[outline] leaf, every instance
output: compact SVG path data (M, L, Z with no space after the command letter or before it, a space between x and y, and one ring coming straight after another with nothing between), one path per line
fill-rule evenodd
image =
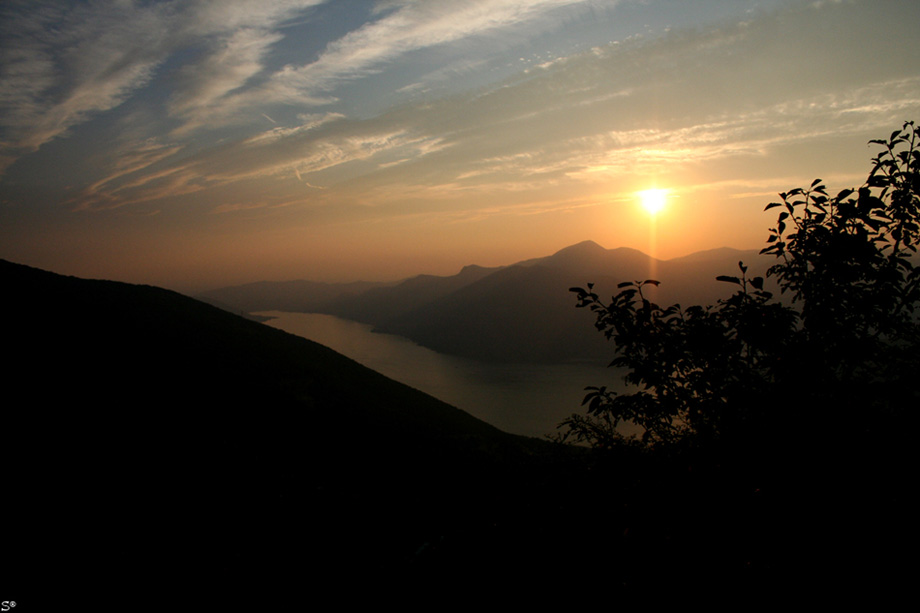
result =
M764 281L763 277L754 277L751 281L751 285L757 289L758 290L762 290Z
M655 286L659 286L661 281L650 279L643 281L643 285L650 284Z
M843 200L851 195L855 191L852 189L844 189L838 193L837 198L839 200Z
M733 284L741 285L741 280L737 277L731 276L721 275L717 277L716 276L716 280L722 282L735 283Z

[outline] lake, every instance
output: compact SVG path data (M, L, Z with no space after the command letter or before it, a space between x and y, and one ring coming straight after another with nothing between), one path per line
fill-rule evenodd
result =
M386 376L429 394L463 410L507 432L538 437L554 433L559 422L575 412L584 412L580 405L586 386L606 385L613 389L623 389L622 376L601 364L495 364L441 354L394 335L374 333L371 326L327 315L268 311L257 314L272 318L266 324L324 345Z

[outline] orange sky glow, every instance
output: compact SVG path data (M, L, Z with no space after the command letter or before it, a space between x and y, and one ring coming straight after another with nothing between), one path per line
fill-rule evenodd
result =
M586 239L608 247L632 247L665 259L715 247L760 248L774 219L763 207L783 192L822 177L831 190L863 184L875 151L867 140L885 137L907 120L920 119L920 4L911 0L700 0L485 0L289 1L36 3L13 0L0 9L0 257L62 273L160 285L188 292L259 280L393 280L421 273L453 275L465 264L500 265L545 255ZM638 191L667 189L666 207L653 217L640 205Z

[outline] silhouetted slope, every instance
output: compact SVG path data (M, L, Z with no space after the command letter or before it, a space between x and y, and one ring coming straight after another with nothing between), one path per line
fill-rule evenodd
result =
M567 274L540 266L514 266L495 273L482 280L406 314L377 325L379 330L404 336L440 352L485 360L516 362L547 362L577 359L599 359L608 348L602 336L594 330L591 317L573 307L569 292L570 278Z
M14 358L3 370L20 394L4 409L3 432L12 442L4 448L7 495L20 500L10 521L25 528L7 543L7 553L27 575L29 552L36 551L34 530L41 530L40 541L72 554L89 549L103 556L125 560L143 573L167 565L177 576L199 573L292 576L308 572L309 558L320 555L328 565L349 563L353 569L409 563L424 544L490 523L512 501L518 476L548 444L505 434L463 412L365 368L324 347L163 289L66 277L0 261L0 284L3 288L4 350Z
M107 403L122 403L125 388L142 392L132 401L147 404L184 385L195 384L183 393L235 397L222 391L228 388L246 390L255 386L260 394L267 382L280 385L286 395L312 405L345 402L345 391L352 400L367 401L375 398L379 409L404 411L435 424L444 419L452 427L463 424L483 432L498 432L467 414L389 380L320 345L232 315L224 311L164 289L102 281L87 281L3 263L3 282L8 298L4 302L4 317L16 326L5 337L7 348L26 358L15 365L22 375L42 377L49 374L77 383ZM380 390L362 391L362 382L398 392L400 403L380 394Z

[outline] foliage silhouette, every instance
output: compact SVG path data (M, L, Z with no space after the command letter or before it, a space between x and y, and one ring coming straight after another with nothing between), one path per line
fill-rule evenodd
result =
M571 440L604 449L623 444L654 448L681 442L742 441L769 431L769 420L795 419L797 427L812 435L834 423L854 431L864 422L895 423L920 403L915 380L920 333L916 309L920 300L920 271L915 256L920 238L920 130L910 121L885 140L869 141L881 147L865 185L830 196L821 180L783 194L764 210L781 209L762 252L779 260L767 270L787 299L781 302L765 289L764 277L748 277L748 267L739 261L739 276L719 276L718 280L737 286L736 293L712 306L662 307L649 300L643 290L659 282L650 280L621 283L609 303L602 300L591 285L573 288L580 308L588 308L596 314L596 328L616 343L616 356L610 365L628 370L625 378L633 391L619 395L605 387L587 387L586 414L575 414L561 423L559 440ZM642 435L624 435L620 426L625 423L638 425Z

